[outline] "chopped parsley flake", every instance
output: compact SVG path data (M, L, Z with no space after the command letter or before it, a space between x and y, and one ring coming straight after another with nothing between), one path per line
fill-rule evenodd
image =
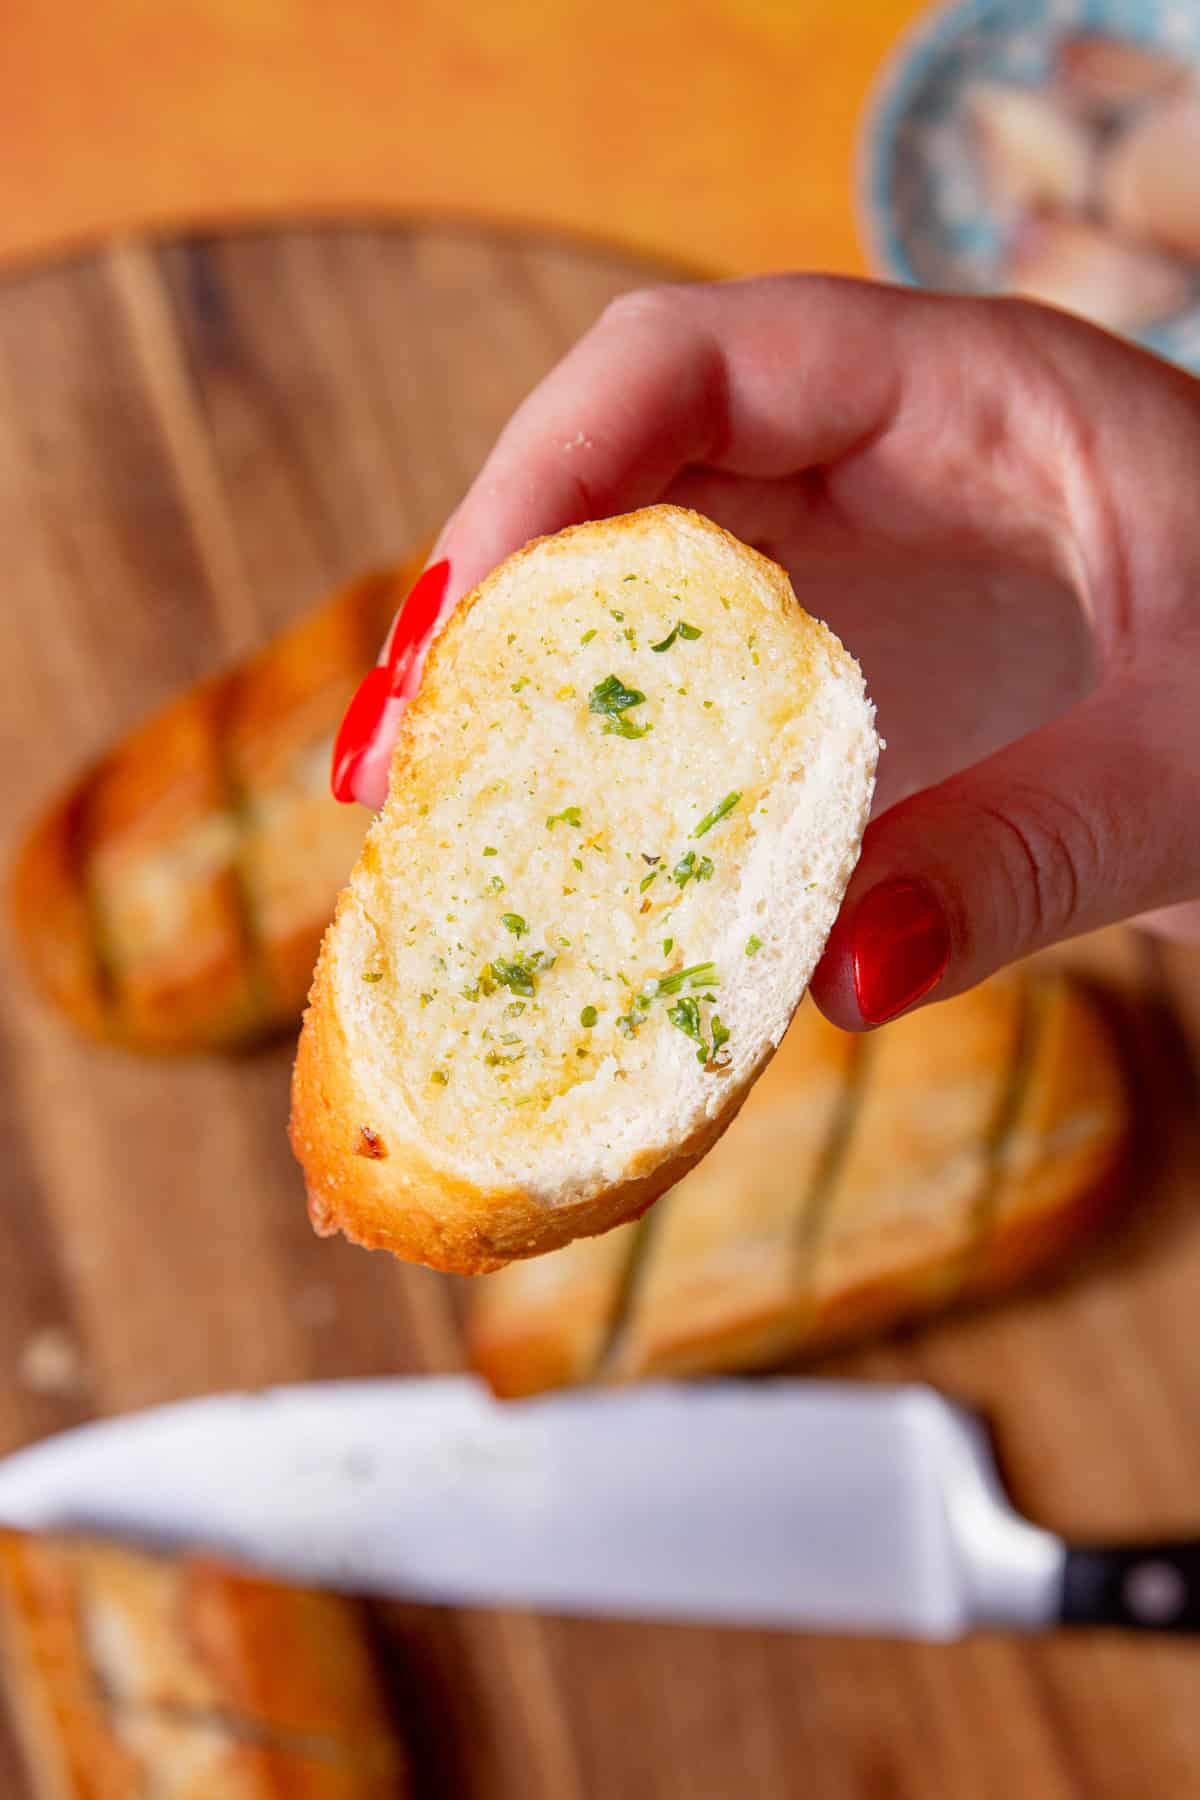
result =
M511 691L515 694L520 692L528 683L528 677L522 677L515 681L511 685Z
M747 957L753 956L761 947L761 939L756 935L752 935L746 940L745 951Z
M582 861L576 857L572 857L572 864L577 871L582 872L583 866Z
M665 938L663 941L663 952L664 956L669 955L673 947L674 943L673 938Z
M742 797L740 792L732 791L725 796L713 809L702 818L692 833L693 838L700 838L734 809Z
M499 853L495 847L485 846L481 854L485 857L493 857Z
M715 1058L724 1045L730 1040L730 1031L723 1024L718 1015L714 1013L711 1018L712 1049L711 1056Z
M657 877L658 869L653 869L639 882L639 892L644 893Z
M655 996L673 995L679 992L685 983L694 988L711 985L717 983L716 965L711 961L696 964L659 979L653 984Z
M490 964L490 974L496 984L507 987L512 993L531 998L537 993L535 977L539 970L549 970L556 959L539 950L527 955L517 955L510 959L498 959Z
M581 827L581 815L579 806L567 806L561 813L548 816L546 822L546 829L551 831L557 822L564 822L577 829Z
M699 1059L702 1063L707 1061L708 1049L703 1036L699 1004L695 999L684 997L668 1010L668 1017L673 1025L700 1047L697 1053Z
M580 641L582 646L588 644L597 634L597 628L592 628L583 634Z
M529 928L524 918L520 915L513 913L504 913L501 921L509 932L518 937L528 934Z
M515 1001L506 1005L503 1010L503 1016L507 1018L518 1017L526 1010L526 1003L523 1001Z
M611 615L615 621L624 622L625 615L623 611L612 609Z
M580 1022L583 1027L590 1028L596 1024L598 1019L598 1009L591 1004L583 1008L580 1015Z
M650 723L639 725L623 716L611 717L606 720L604 730L606 734L618 735L627 739L638 739L645 735L651 728Z
M659 643L651 645L652 651L660 654L670 649L678 637L687 641L694 641L702 636L701 630L679 619L666 638Z
M488 886L488 890L494 894L498 894L504 891L505 883L497 874L489 880Z
M705 855L697 860L695 851L689 851L679 861L672 872L672 879L683 890L691 879L706 880L711 878L714 872L714 863Z
M590 711L597 714L618 715L644 702L646 697L641 691L626 687L616 674L611 674L590 691L588 703Z

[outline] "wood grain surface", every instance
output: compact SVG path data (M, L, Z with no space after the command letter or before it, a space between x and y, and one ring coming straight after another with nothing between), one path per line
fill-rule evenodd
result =
M388 235L345 230L124 247L0 285L0 540L4 547L0 725L5 860L24 821L79 763L180 685L243 653L347 576L405 552L456 500L515 401L611 297L645 272L592 254L430 230ZM475 1800L779 1800L802 1793L824 1800L1080 1800L1200 1794L1200 1645L1079 1637L1027 1642L996 1635L935 1647L393 1607L382 1617L424 1794ZM0 1452L94 1415L257 1382L460 1367L455 1285L311 1234L283 1132L289 1047L241 1059L157 1064L82 1044L30 996L7 942L0 1028ZM1117 932L1071 952L1135 1004L1133 1039L1150 1106L1133 1226L1055 1288L831 1363L841 1373L929 1378L988 1409L1016 1501L1047 1524L1085 1536L1200 1527L1200 1154L1189 1060L1200 1039L1200 962ZM0 1741L0 1793L23 1795L11 1748Z

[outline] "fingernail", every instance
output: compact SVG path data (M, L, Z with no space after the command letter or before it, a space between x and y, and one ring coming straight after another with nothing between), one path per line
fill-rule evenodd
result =
M943 976L950 958L951 940L945 916L932 891L923 883L909 878L885 882L868 893L854 912L851 927L854 987L860 1012L867 1024L879 1025L894 1017L929 992Z
M391 693L398 695L407 692L409 679L437 624L448 585L450 568L448 560L443 559L428 567L413 586L394 624L384 663L391 679Z
M368 672L353 695L337 733L331 764L331 786L334 798L348 804L355 800L354 781L357 770L372 741L391 693L392 677L386 666L377 666Z

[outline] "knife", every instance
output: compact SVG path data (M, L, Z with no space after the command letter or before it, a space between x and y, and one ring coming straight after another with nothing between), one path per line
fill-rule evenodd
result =
M200 1399L82 1426L0 1462L0 1522L17 1528L99 1534L166 1549L202 1549L289 1580L429 1602L529 1606L545 1611L952 1639L975 1627L1041 1630L1060 1625L1111 1625L1164 1630L1200 1629L1200 1540L1075 1547L1017 1515L1002 1492L983 1428L974 1415L927 1388L781 1379L581 1392L501 1405L468 1376L321 1383Z

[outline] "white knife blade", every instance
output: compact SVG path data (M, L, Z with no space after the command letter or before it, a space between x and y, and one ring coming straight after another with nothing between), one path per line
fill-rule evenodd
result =
M972 1416L926 1389L793 1380L655 1386L498 1404L471 1378L414 1378L325 1383L196 1400L81 1427L0 1462L0 1523L30 1529L97 1533L161 1547L208 1549L247 1566L303 1582L435 1602L530 1605L543 1610L951 1638L979 1623L1037 1628L1057 1615L1065 1547L1012 1512L997 1483L983 1433Z

